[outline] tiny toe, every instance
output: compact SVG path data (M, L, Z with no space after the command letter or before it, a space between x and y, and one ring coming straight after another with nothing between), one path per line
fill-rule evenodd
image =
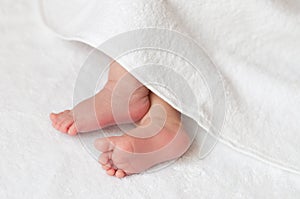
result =
M111 176L114 176L116 171L114 170L116 169L110 169L106 171L107 174Z
M54 124L58 130L60 128L61 126L61 125L65 120L65 118L59 117L58 117L54 123Z
M107 163L109 164L102 165L102 168L107 171L108 170L112 168L111 165L112 164Z
M74 122L69 128L68 130L68 134L72 136L76 135L77 134L77 130Z
M62 133L67 133L70 127L73 123L73 120L71 119L66 119L61 125L59 129L59 131L64 132Z
M67 116L69 116L70 111L68 110L66 110L57 114L55 114L55 117L58 119L63 119Z
M53 123L53 127L58 130L60 127L60 125L56 122L58 121L54 122Z
M105 152L101 154L99 158L99 162L103 165L107 165L105 164L109 163L109 161L111 158L112 154L111 150L110 152Z
M127 175L126 174L123 170L118 169L120 170L118 170L115 172L115 176L119 178L123 178Z

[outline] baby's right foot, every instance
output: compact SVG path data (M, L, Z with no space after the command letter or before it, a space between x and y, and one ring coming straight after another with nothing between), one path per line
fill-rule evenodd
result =
M58 114L52 113L50 115L53 127L62 132L71 135L75 135L79 132L86 132L95 130L119 123L135 122L138 121L147 113L150 106L149 94L149 90L138 81L116 62L111 63L108 81L102 90L94 96L80 103L73 108L73 110L67 110Z
M103 169L105 169L108 175L114 175L117 177L122 178L128 175L142 172L155 165L170 160L175 159L183 155L190 145L191 139L184 129L181 120L181 114L171 106L151 92L150 96L151 102L151 106L148 112L141 121L137 122L137 127L120 136L115 136L100 138L95 141L95 147L103 153L99 156L99 161L102 165Z

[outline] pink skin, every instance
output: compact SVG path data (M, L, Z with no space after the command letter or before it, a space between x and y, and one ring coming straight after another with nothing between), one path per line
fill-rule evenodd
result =
M190 144L190 139L184 130L180 118L180 113L179 113L155 94L151 93L150 96L151 106L147 114L143 117L141 121L137 123L137 127L129 132L121 136L114 136L106 138L97 139L95 142L95 147L102 152L101 156L99 157L99 161L105 171L106 169L107 174L112 176L114 175L119 178L122 178L128 175L142 172L159 163L174 159L180 157L188 148Z
M88 132L116 124L115 118L118 123L138 122L147 112L150 106L149 95L150 91L124 69L117 62L113 62L110 68L108 81L102 90L94 96L85 100L74 107L73 110L67 110L60 113L51 113L50 117L53 127L59 131L71 135L75 135L79 132ZM118 107L129 107L125 109L121 109ZM119 106L115 108L111 105L116 105Z
M190 144L190 140L181 123L180 117L180 113L160 98L151 92L116 62L111 64L108 81L102 90L93 97L83 101L74 107L73 110L67 110L58 114L52 113L50 115L53 127L62 132L71 135L75 135L79 132L86 132L112 125L122 123L135 122L136 128L121 136L113 136L96 140L95 147L102 152L99 161L105 171L110 175L122 178L128 175L142 172L155 165L162 162L180 157L187 149Z

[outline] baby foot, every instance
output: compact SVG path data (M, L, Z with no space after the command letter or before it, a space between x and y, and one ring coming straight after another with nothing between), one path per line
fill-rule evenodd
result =
M79 132L86 132L95 130L109 126L118 123L123 123L139 121L147 112L150 106L149 94L149 90L138 81L116 62L111 64L109 74L108 81L102 90L94 96L78 104L71 110L67 110L57 114L53 113L50 114L50 118L52 122L53 127L62 132L71 135L75 135Z
M188 149L191 140L184 130L180 120L180 114L168 104L153 94L150 94L151 102L151 107L148 112L138 124L136 128L121 136L113 136L111 137L98 139L95 143L95 147L102 152L101 156L99 157L99 161L102 165L103 169L105 169L108 175L114 175L117 177L122 178L128 175L142 172L159 163L174 159L180 157Z

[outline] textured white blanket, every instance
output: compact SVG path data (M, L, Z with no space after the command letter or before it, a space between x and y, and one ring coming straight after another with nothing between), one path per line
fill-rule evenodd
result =
M107 176L82 146L77 138L65 136L55 131L51 126L48 116L49 112L72 107L72 95L77 75L83 62L92 48L77 42L66 42L59 39L46 29L40 18L37 1L26 0L2 0L0 4L0 92L0 198L18 199L23 198L73 198L167 198L264 198L298 198L300 194L300 177L273 167L245 156L220 143L216 146L214 151L204 161L197 158L198 145L196 141L187 154L170 167L151 174L139 174L120 180ZM239 54L240 46L232 42L240 41L242 46L241 38L231 39L214 48L210 48L210 52L219 52L213 55L217 61L224 63L229 67L236 63L235 59ZM221 39L221 34L216 29L209 25L210 29L203 29L203 31L217 31L213 34L203 34L207 47L211 37ZM278 48L278 56L287 56L296 51L288 50L296 46L297 39L286 49ZM210 12L222 1L214 1L214 8L208 1L201 3L204 7L201 12ZM234 58L228 59L222 58L224 47L231 49ZM203 23L215 19L211 15L207 18L197 19L203 26L212 23ZM289 12L290 18L296 20L297 9L293 8ZM275 4L282 13L287 7L276 0ZM275 61L270 59L260 60L255 60L281 64L281 59ZM248 59L241 59L251 63L251 57L257 52L250 52ZM297 58L284 60L288 63L293 62L297 63ZM283 146L294 148L293 144ZM276 47L277 43L267 43ZM296 115L290 122L295 122ZM216 26L222 26L220 21ZM285 121L285 116L279 119ZM239 127L241 131L246 129Z

